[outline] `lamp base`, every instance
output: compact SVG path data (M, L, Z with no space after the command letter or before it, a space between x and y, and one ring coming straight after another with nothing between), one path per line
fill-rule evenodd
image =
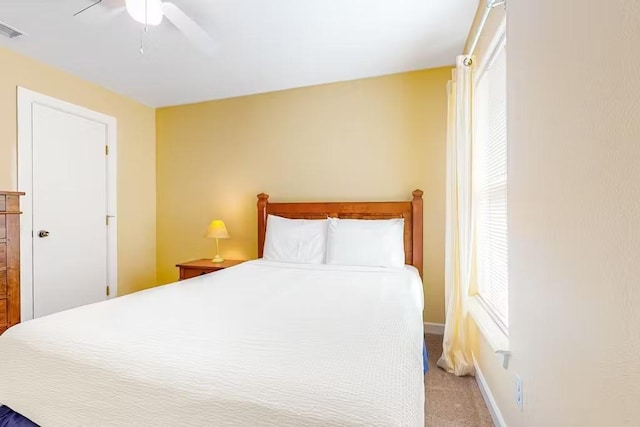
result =
M216 255L211 261L214 263L219 263L224 262L224 260L220 255Z

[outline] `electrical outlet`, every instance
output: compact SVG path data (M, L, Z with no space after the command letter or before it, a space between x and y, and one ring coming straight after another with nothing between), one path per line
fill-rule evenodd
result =
M522 380L520 376L516 375L515 380L515 396L516 404L521 411L523 408L523 385Z

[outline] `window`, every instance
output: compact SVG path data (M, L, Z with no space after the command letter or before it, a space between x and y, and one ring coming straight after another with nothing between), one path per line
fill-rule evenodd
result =
M503 35L488 59L476 72L473 115L473 166L474 194L476 211L477 251L477 292L483 306L502 330L507 334L508 326L508 271L507 208L507 135L506 58L506 39Z

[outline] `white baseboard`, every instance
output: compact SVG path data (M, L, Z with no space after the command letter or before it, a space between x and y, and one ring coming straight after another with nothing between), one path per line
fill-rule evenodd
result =
M475 378L484 400L488 408L493 421L496 427L508 427L500 411L488 385L484 377L475 357L473 357L473 363L475 370Z
M443 335L444 333L444 324L436 323L425 322L424 325L424 332L428 334Z

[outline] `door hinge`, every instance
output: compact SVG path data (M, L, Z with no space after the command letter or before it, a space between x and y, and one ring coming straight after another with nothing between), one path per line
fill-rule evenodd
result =
M109 155L109 146L107 145L105 145L105 154L108 155Z
M106 296L109 297L110 295L110 287L108 284L106 287Z

